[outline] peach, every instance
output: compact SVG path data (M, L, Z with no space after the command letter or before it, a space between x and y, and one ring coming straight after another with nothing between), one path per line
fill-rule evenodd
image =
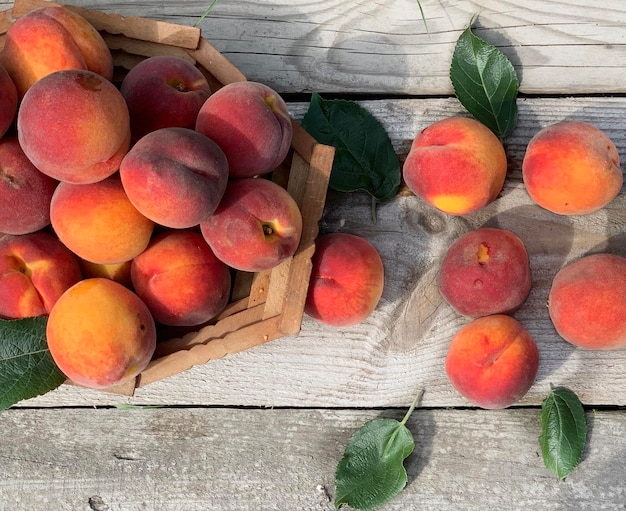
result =
M228 165L226 157L220 147L208 137L188 128L161 128L142 137L129 151L122 160L120 167L120 177L125 190L132 204L144 215L158 224L172 228L187 228L199 225L204 219L215 211L225 191L228 179Z
M445 362L445 371L453 387L463 396L477 406L487 409L499 409L508 407L522 398L534 383L538 371L539 355L537 345L528 331L515 319L508 315L498 314L475 319L459 329L451 341Z
M147 134L160 128L175 127L194 129L199 110L211 93L210 87L206 78L196 66L180 57L161 55L147 58L132 68L121 83L120 90L127 103L130 115L131 133L135 141Z
M532 200L542 207L556 214L569 215L579 215L591 213L600 209L613 200L619 194L623 181L623 175L621 170L618 151L609 137L593 125L579 121L562 121L542 129L530 140L525 153L522 166L523 180L527 191Z
M130 274L132 259L120 263L104 264L95 263L79 258L77 258L84 278L107 278L123 285L128 288L132 288L131 272Z
M548 299L548 309L551 320L558 334L569 343L583 348L599 350L611 350L626 347L626 258L608 253L600 253L586 256L568 264L558 271L553 280Z
M42 173L31 163L22 150L16 137L6 137L0 140L0 231L9 234L26 234L40 230L50 224L50 204L53 193L57 185L57 181Z
M64 291L79 281L82 277L77 259L63 244L50 234L41 231L33 233L20 235L5 235L0 237L0 317L7 319L17 319L47 315Z
M272 181L262 178L244 178L230 181L227 186L225 193L217 209L200 224L202 235L219 259L233 268L243 271L256 272L271 269L295 254L299 244L302 232L302 218L298 205L285 189Z
M228 303L231 281L230 270L227 265L217 259L199 232L181 230L165 232L155 237L146 250L132 261L131 276L136 293L147 305L156 321L166 325L181 326L199 325L208 321L221 312Z
M92 388L101 388L125 382L137 376L147 365L151 359L156 347L156 327L147 307L134 293L120 284L105 278L84 279L68 289L58 300L49 315L46 332L48 346L52 357L59 368L68 378L77 384Z
M0 65L0 138L4 136L12 125L17 113L18 103L18 99L17 90L13 81L4 66Z
M73 252L79 257L95 263L104 264L115 264L130 260L143 251L149 243L155 224L139 212L131 203L125 193L118 175L118 173L105 180L90 184L80 185L61 182L56 188L51 201L51 224L59 239Z
M129 116L125 101L116 87L112 83L93 72L81 70L56 71L46 76L33 85L24 97L17 116L18 138L26 155L40 171L58 180L78 184L92 183L106 178L118 170L120 163L130 144Z
M251 177L268 173L278 166L285 158L290 148L293 130L290 117L285 103L278 93L266 85L255 82L233 82L214 92L204 103L198 114L195 129L215 141L224 151L228 159L230 176L234 178Z
M448 214L455 215L464 215L472 213L484 207L496 199L504 184L507 168L507 158L502 144L495 134L482 124L474 119L461 117L450 117L432 124L417 135L412 144L403 168L403 177L409 189L427 203Z
M113 63L110 51L100 34L85 18L60 6L50 6L33 10L13 23L7 31L5 44L0 54L0 61L6 68L16 85L20 97L23 97L29 88L40 79L55 71L73 69L89 70L99 74L107 80L111 80L113 75Z
M465 234L455 241L448 249L443 259L440 270L439 289L442 296L458 313L471 317L476 317L513 312L521 306L529 294L531 287L531 276L528 255L522 240L515 234L507 230L495 228L480 228Z
M316 247L312 260L312 270L305 305L305 313L324 324L337 327L345 327L354 325L363 321L373 312L382 295L384 284L384 270L381 258L375 247L364 238L349 233L330 233L318 237L315 243Z

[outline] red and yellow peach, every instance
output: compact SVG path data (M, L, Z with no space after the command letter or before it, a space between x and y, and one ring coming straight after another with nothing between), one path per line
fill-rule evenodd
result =
M43 231L33 233L21 235L8 235L0 236L0 317L6 319L17 319L47 315L63 293L83 277L76 257L59 241L53 236Z
M224 151L228 159L230 178L243 178L266 174L273 170L285 159L291 144L293 129L288 111L285 103L278 93L266 85L255 82L233 82L214 92L204 103L198 114L195 129L215 141Z
M578 121L563 121L542 129L532 138L527 147L522 166L523 181L532 200L542 207L556 214L569 215L589 214L604 207L616 197L622 188L623 179L618 151L609 137L599 129L589 123Z
M457 331L450 344L445 362L445 371L451 383L458 392L473 404L486 409L499 409L508 407L522 398L534 383L538 371L539 355L537 346L531 334L512 316L499 314L474 319Z
M91 388L101 388L123 383L135 377L147 366L153 355L156 345L156 327L149 310L136 294L120 284L106 278L93 278L82 280L64 292L50 312L46 332L48 347L57 366L73 382Z
M409 189L427 203L444 212L453 215L465 215L475 212L495 200L503 187L507 170L507 159L502 143L487 127L474 119L461 117L450 117L434 123L426 128L415 138L403 167L403 177Z
M380 255L373 245L364 238L349 233L328 233L317 238L315 252L312 259L312 268L305 305L305 313L324 324L339 327L352 326L365 320L375 309L382 295L384 284L384 269Z
M83 70L68 70L55 72L42 78L32 86L24 97L17 116L18 137L23 150L27 156L40 171L60 181L79 184L91 183L102 180L116 172L130 144L129 114L124 100L119 91L112 83L96 73Z
M548 309L551 320L558 334L571 344L588 349L606 350L617 349L626 346L626 258L608 253L600 253L583 257L570 263L558 271L552 282L548 300Z
M199 225L204 219L215 211L225 191L228 179L228 165L226 157L220 147L209 138L191 129L174 127L156 130L142 137L123 158L120 168L120 176L124 189L133 205L144 215L156 223L171 228L188 228Z

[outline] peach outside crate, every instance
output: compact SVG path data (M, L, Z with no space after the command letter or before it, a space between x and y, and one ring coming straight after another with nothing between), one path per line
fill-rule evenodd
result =
M297 122L292 121L294 129L291 151L283 163L272 174L272 179L285 187L299 205L303 218L302 238L296 254L270 271L255 273L236 272L230 301L225 310L207 325L189 329L161 328L156 352L150 364L134 381L104 390L131 396L136 389L226 355L239 352L283 336L296 335L300 331L319 221L323 212L330 173L334 155L334 148L317 142ZM185 26L136 17L127 17L65 5L63 6L86 18L101 34L112 52L115 68L114 82L119 83L131 68L145 58L158 55L174 55L194 63L207 78L213 90L232 82L243 81L247 78L203 37L199 28ZM12 21L39 7L61 4L39 0L15 0L13 8L0 13L0 46Z

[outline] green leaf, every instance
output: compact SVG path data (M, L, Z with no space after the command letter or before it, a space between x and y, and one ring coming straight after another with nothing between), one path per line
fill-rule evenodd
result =
M302 121L302 126L315 138L320 142L335 147L336 151L329 186L334 189L343 192L365 191L372 195L378 202L384 202L394 197L400 184L401 174L399 161L388 135L381 123L371 114L354 101L340 100L323 100L319 94L313 93L309 108Z
M48 349L45 335L47 320L47 316L17 320L0 320L0 410L8 408L22 400L38 396L56 388L64 382L66 378L57 367L52 358Z
M586 442L587 434L587 427L585 413L582 404L574 392L564 387L558 387L551 390L542 403L542 408L540 416L542 431L539 441L546 468L555 474L561 479L565 478L580 462Z
M469 113L492 130L501 139L505 137L512 132L516 125L518 116L516 100L519 87L519 82L515 71L510 61L500 50L473 34L470 24L457 41L453 55L450 71L450 76L456 96Z
M391 419L375 419L366 423L351 438L337 467L336 474L336 496L334 504L337 509L344 503L355 509L367 510L376 508L396 496L406 485L408 478L403 462L414 450L414 441L411 433L405 425L423 392L420 392L401 422Z

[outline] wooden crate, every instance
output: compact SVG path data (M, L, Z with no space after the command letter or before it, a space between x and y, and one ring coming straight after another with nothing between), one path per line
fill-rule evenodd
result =
M141 387L228 354L236 353L283 336L297 334L300 330L319 221L323 211L334 154L334 148L318 143L296 122L292 120L294 132L290 154L279 168L272 173L272 179L284 186L299 205L303 219L302 239L295 255L270 271L252 274L241 272L236 273L230 302L224 311L207 325L190 329L163 328L159 331L160 341L151 364L133 381L105 390L131 396L137 387ZM247 78L202 36L200 29L136 17L127 17L65 5L69 9L86 18L102 35L112 52L115 68L114 82L119 82L132 67L145 58L157 55L174 55L194 63L206 76L213 90L232 82L243 81ZM12 9L3 12L0 18L0 45L12 21L39 7L61 4L39 0L16 0Z

